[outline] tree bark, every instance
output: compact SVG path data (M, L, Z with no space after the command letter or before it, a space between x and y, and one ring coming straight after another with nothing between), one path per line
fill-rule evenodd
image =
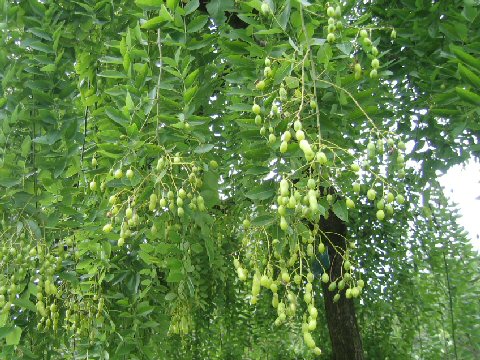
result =
M322 284L327 322L332 346L333 353L332 360L364 360L362 341L357 322L354 304L352 299L346 299L344 289L341 293L341 297L339 301L334 304L333 299L337 291L328 291L328 284ZM328 251L330 263L329 274L332 281L340 277L342 269L342 254L345 250L347 245L345 238L347 234L346 224L331 212L329 218L320 224L322 231L328 234L330 241L325 241ZM334 246L342 253L337 253Z

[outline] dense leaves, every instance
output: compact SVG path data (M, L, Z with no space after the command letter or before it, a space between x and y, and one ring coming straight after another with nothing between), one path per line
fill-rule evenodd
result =
M437 173L478 153L480 93L478 6L472 2L380 1L369 2L170 0L63 1L0 1L0 218L0 358L27 359L176 359L307 358L338 353L329 343L322 287L333 294L333 302L356 304L365 358L475 359L479 354L477 258L436 181ZM332 233L326 224L338 220L344 230Z

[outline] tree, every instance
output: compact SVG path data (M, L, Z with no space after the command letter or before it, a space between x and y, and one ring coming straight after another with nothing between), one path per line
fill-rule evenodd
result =
M400 344L402 353L434 357L440 350L458 358L478 355L474 342L480 335L459 330L455 313L468 317L465 309L474 297L457 298L453 287L473 278L473 267L462 271L451 257L464 256L466 265L478 261L452 217L432 205L445 202L435 181L435 171L458 161L451 154L478 152L476 60L470 55L477 39L466 35L475 28L476 7L456 2L446 10L467 9L454 20L465 27L461 39L473 43L467 48L448 45L453 55L445 62L442 54L419 68L417 77L410 77L419 64L402 55L401 46L411 50L414 43L400 23L400 10L391 10L380 0L370 5L354 2L193 0L51 1L0 1L2 29L0 106L1 185L0 332L2 358L77 359L85 356L103 359L312 358L324 351L336 359L395 358L392 330L408 335ZM437 91L425 89L433 65L449 69L438 74L464 102L457 108ZM409 128L404 120L412 108L417 113L412 122L447 121L450 138L437 129ZM408 140L416 150L430 143L431 160L412 152L420 168L405 167ZM420 269L439 282L446 276L446 291L434 292L420 275ZM422 116L432 94L441 108ZM423 339L442 327L442 343ZM408 19L417 24L424 15L421 10ZM446 9L424 3L435 15ZM407 299L411 307L397 308L398 299ZM417 36L426 42L423 28L415 27ZM399 326L399 317L408 316L413 321ZM368 333L366 346L362 346L361 332ZM441 316L426 317L433 307ZM459 78L453 81L452 68L458 68ZM425 299L426 307L415 301L415 296ZM408 291L413 286L419 286L417 296ZM440 243L439 252L425 250ZM461 244L461 252L454 254L454 244ZM383 315L388 321L375 330ZM389 293L377 296L383 286ZM385 266L394 270L386 277Z

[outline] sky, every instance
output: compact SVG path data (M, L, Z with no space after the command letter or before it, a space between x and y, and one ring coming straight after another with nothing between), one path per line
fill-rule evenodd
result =
M440 182L444 189L445 193L451 201L457 204L461 215L459 222L469 234L472 244L476 250L480 252L480 164L470 161L465 166L461 165L454 166L444 175L440 178Z

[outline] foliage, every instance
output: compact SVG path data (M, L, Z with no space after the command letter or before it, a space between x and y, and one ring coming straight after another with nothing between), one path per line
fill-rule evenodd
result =
M356 302L367 358L456 358L478 358L478 280L474 275L479 263L435 182L436 172L478 153L479 84L477 7L467 1L431 4L424 1L364 2L284 1L157 0L73 1L0 0L2 45L0 49L0 215L0 308L0 358L103 359L171 359L309 358L331 351L322 307L321 282L329 284L329 290ZM328 251L331 241L321 225L333 216L348 224L347 249L339 249L344 271L338 279L329 274ZM446 24L436 20L443 11L449 14Z

